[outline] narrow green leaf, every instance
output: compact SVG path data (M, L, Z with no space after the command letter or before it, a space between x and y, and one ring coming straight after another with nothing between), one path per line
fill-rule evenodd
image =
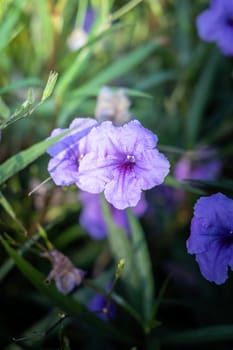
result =
M233 340L233 325L218 325L220 326L205 327L198 329L189 330L182 332L171 334L167 334L161 338L161 342L165 344L188 344L186 345L194 344L198 344L213 343L217 341Z
M164 184L175 188L179 188L189 192L195 193L201 195L206 195L206 191L199 188L197 188L193 186L183 183L177 180L173 177L169 175L165 178Z
M58 293L54 285L46 285L44 282L45 276L34 267L14 250L8 244L1 236L0 240L7 252L13 259L15 263L21 272L38 290L49 298L53 304L62 309L66 313L71 316L77 316L77 322L80 318L81 322L85 322L86 324L90 324L101 331L106 337L110 337L127 342L131 342L132 340L129 336L122 331L118 329L107 323L100 320L93 314L86 311L86 307L71 297Z
M112 63L98 74L91 80L85 85L85 87L90 86L88 87L95 86L100 86L116 78L121 76L126 73L141 62L145 60L145 58L149 56L154 50L161 46L154 40L136 49L132 52L119 59Z
M15 35L15 33L18 33L18 28L17 24L20 17L21 13L20 9L16 6L9 6L8 9L4 15L4 19L0 26L0 50L4 49L11 41Z
M151 263L150 257L143 231L138 221L133 214L131 210L127 210L130 226L132 243L133 247L135 266L134 268L136 268L140 277L141 297L141 301L142 313L144 317L145 327L149 327L152 322L154 317L155 305L155 299L154 282Z
M12 176L24 168L38 158L43 154L44 154L47 149L47 148L66 135L68 133L67 131L50 139L42 141L32 146L26 150L21 152L20 152L4 162L4 163L0 165L0 185L10 178Z
M20 88L27 87L38 86L42 86L42 83L40 79L36 78L27 78L29 79L25 79L18 81L14 82L2 88L0 88L0 94L7 93L11 92L12 91L16 90Z
M98 74L94 78L90 80L85 84L84 84L77 89L76 90L77 95L81 91L95 88L106 84L110 82L114 79L122 76L132 69L137 65L144 61L152 52L160 47L160 44L154 40L136 49L132 52L117 60L106 67ZM67 119L77 108L79 104L83 102L83 98L77 99L76 98L64 105L64 106L59 117L59 125L64 125Z
M135 269L133 253L132 247L126 234L123 229L115 225L112 219L111 213L108 204L102 196L101 199L101 203L104 216L105 220L108 230L108 238L110 246L116 262L118 262L123 258L126 263L122 273L121 278L124 284L126 291L131 303L134 307L138 307L139 303L140 303L139 286L140 281L137 269Z
M10 110L1 97L0 98L0 118L7 119L10 115Z
M187 117L186 131L185 136L186 134L186 142L187 148L192 148L195 144L198 138L203 115L206 106L211 92L211 86L212 86L216 71L219 66L221 56L220 56L219 52L214 52L210 57L201 73L194 90L189 110Z
M65 94L64 103L69 96L70 92L69 88L73 81L78 79L79 75L80 75L84 72L86 68L88 68L92 47L96 43L97 43L106 36L113 33L118 30L122 29L125 25L120 24L116 24L108 28L99 34L91 36L88 40L87 44L83 46L80 50L78 50L73 62L72 62L67 70L61 75L56 87L56 95L58 99L62 99Z
M147 77L142 78L139 83L136 84L136 89L141 90L146 90L152 87L154 87L172 80L174 80L178 77L178 73L176 71L172 70L161 70Z

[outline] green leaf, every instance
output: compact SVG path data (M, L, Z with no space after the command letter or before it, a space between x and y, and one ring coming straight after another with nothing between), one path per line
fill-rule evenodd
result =
M154 40L136 49L132 52L119 59L114 62L112 62L93 78L86 83L81 86L76 90L72 100L69 100L69 103L65 104L65 105L59 117L59 125L64 125L69 115L71 115L77 108L79 104L83 102L83 99L77 99L76 94L79 94L82 90L86 91L90 89L104 85L110 82L116 78L118 79L132 69L137 65L144 61L152 52L160 47L160 44Z
M42 141L32 146L26 150L19 153L13 156L2 164L0 166L0 185L2 184L12 176L14 175L38 158L43 154L44 154L47 149L47 148L66 135L68 133L67 131L63 133L47 140Z
M130 301L133 306L138 308L140 302L139 285L140 281L137 269L135 269L133 253L132 247L126 234L123 229L115 225L111 215L110 209L107 202L105 200L101 195L101 202L103 213L108 230L108 240L113 254L116 262L118 263L121 259L125 259L125 266L122 273L121 278L124 284L126 292Z
M144 233L138 221L133 214L131 210L127 210L130 226L131 236L135 263L134 267L138 272L140 280L141 304L142 309L142 313L144 320L144 326L146 331L150 329L154 317L155 305L155 299L154 282L151 263L150 257L145 238Z
M176 71L172 70L162 70L148 76L141 78L140 82L136 84L136 88L139 90L146 90L159 85L178 78L178 74Z
M164 184L172 187L182 189L189 192L195 193L201 195L206 195L206 191L199 188L197 188L193 186L183 183L177 180L173 177L169 175L165 178Z
M7 93L11 92L12 91L16 90L20 88L27 87L38 86L42 86L42 83L40 79L36 78L29 78L14 82L2 88L0 88L0 94Z
M211 93L211 89L217 68L219 67L221 57L219 52L215 52L209 56L209 60L207 61L205 66L203 70L200 74L200 76L195 87L190 105L189 111L187 116L186 133L185 132L186 138L186 142L187 148L192 148L195 144L199 136L199 131L201 126L202 118L204 114L205 108L209 99Z
M161 342L165 344L188 344L186 345L195 344L213 343L217 341L233 340L233 325L218 325L220 326L205 327L198 329L188 330L183 332L179 332L172 334L167 334L161 337Z
M5 104L4 100L0 97L0 119L3 118L3 119L7 119L10 115L10 110L6 104Z
M20 9L17 4L17 6L8 6L8 8L4 14L3 15L3 19L5 19L1 22L0 29L0 50L4 49L11 41L19 31L19 26L17 25L21 14L21 10ZM24 1L21 2L24 3Z
M91 325L100 331L107 337L112 337L118 340L122 340L124 342L131 342L132 340L129 336L122 331L118 329L107 323L100 320L93 314L86 311L86 307L71 297L62 294L57 291L54 285L46 285L44 282L46 277L34 267L14 250L8 244L1 236L0 240L8 254L10 255L21 272L38 290L49 298L53 304L62 309L66 313L71 316L76 316L78 321L82 323L84 322L88 325L92 324Z

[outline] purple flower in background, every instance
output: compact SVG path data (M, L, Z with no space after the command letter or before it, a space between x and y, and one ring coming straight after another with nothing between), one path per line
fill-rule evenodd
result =
M181 181L185 179L196 179L207 180L211 181L212 180L216 180L219 176L221 172L222 168L222 164L216 153L213 149L205 148L199 148L195 153L188 156L188 154L180 159L177 163L174 169L174 176L176 179Z
M116 125L122 125L132 120L132 116L129 111L130 105L131 103L124 89L120 89L115 92L110 88L104 85L101 89L97 98L96 108L95 112L95 116L98 121L101 122L108 120L112 121Z
M209 8L201 13L197 18L197 26L199 37L205 41L210 42L215 42L223 53L230 56L233 55L233 46L232 42L233 32L233 0L212 0Z
M80 163L79 170L79 187L83 190L92 193L101 193L103 190L107 201L111 203L116 209L123 209L136 206L140 199L143 190L147 190L161 184L169 171L169 163L165 156L156 150L157 136L147 129L142 126L138 121L134 120L122 126L116 127L109 121L105 121L98 127L92 129L88 136L92 144L91 151L87 153Z
M104 296L100 294L96 294L89 302L88 304L88 308L91 312L95 312L102 320L107 321L114 319L116 315L116 308L115 304L111 301L110 303L107 302L107 298ZM108 291L110 290L110 286L109 285L107 289Z
M86 44L88 40L88 35L94 22L96 18L96 13L93 9L89 7L86 12L83 23L81 27L78 27L73 30L68 38L67 43L68 47L71 51L75 51L86 45Z
M52 158L49 162L48 166L48 170L50 174L56 185L65 186L72 184L78 184L79 168L79 163L82 158L88 150L88 146L86 136L90 131L93 127L97 125L97 121L93 119L89 118L78 118L73 120L68 129L56 129L52 132L51 137L53 137L62 133L67 130L71 131L68 135L64 137L53 145L48 148L47 152Z
M201 197L197 202L194 208L194 216L191 223L191 234L187 242L187 249L190 254L196 254L196 261L198 262L201 272L206 279L220 285L225 282L228 276L228 265L233 271L233 200L220 193L218 193L207 197Z
M102 212L101 208L100 195L81 191L79 194L79 199L81 200L83 207L82 211L80 215L80 224L93 239L102 239L106 237L107 233L107 228ZM113 219L116 225L124 229L129 236L130 233L130 229L127 214L125 210L120 210L110 205L110 209L112 214ZM147 208L147 203L143 195L142 197L136 206L132 210L135 215L139 217L143 215Z

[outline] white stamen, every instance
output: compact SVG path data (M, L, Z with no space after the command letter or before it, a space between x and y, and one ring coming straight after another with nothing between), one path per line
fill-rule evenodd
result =
M126 157L129 162L134 163L136 162L135 157L134 155L127 155L127 157Z

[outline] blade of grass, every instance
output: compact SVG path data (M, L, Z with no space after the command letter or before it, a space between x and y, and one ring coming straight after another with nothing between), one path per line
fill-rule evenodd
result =
M218 341L220 342L228 340L233 340L233 325L218 325L220 326L205 327L198 329L189 330L181 332L174 334L167 334L161 337L161 342L165 344L186 344L188 345L193 344L197 344L214 343Z
M43 154L44 154L47 149L47 148L66 135L68 133L67 131L50 139L45 140L38 143L32 146L26 150L20 152L4 162L4 163L0 165L0 185L2 184L12 176L17 173L38 158Z
M58 125L64 125L71 114L77 109L78 105L84 101L84 99L77 99L76 94L78 94L84 89L86 90L96 88L94 87L99 87L108 83L116 78L118 78L126 73L145 60L152 52L160 47L160 44L154 40L136 49L132 52L126 55L112 63L103 70L92 79L78 88L73 96L73 100L68 100L62 109L59 116Z
M104 334L105 336L110 337L127 342L132 342L131 338L121 330L117 329L111 325L98 319L95 315L86 311L86 307L71 297L59 293L53 285L46 285L44 282L45 276L34 267L14 250L8 244L1 236L0 241L9 255L12 257L15 263L21 272L38 290L49 298L53 304L60 308L69 315L75 317L82 320L79 322L85 322L85 323L93 326Z
M210 57L205 66L203 70L200 74L200 77L197 82L191 99L189 111L187 116L186 131L185 136L186 134L186 142L187 148L193 148L198 139L203 115L209 98L211 93L211 89L215 76L216 71L219 66L221 57L219 52L214 52Z
M144 326L146 331L149 331L154 317L155 305L155 297L154 282L151 263L150 256L142 229L139 223L133 214L131 210L127 210L128 217L130 225L131 236L134 255L135 267L137 270L140 277L141 299L142 314L144 318Z

